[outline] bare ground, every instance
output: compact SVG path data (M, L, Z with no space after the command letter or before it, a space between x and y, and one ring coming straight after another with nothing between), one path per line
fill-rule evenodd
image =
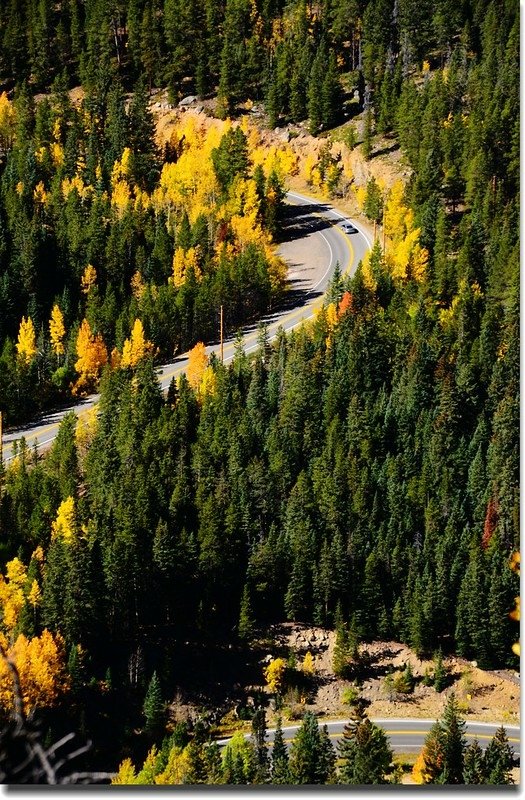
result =
M378 641L359 646L369 665L359 685L361 695L371 702L367 712L373 717L409 717L436 718L440 716L450 693L454 692L467 719L519 725L520 690L518 678L514 672L481 670L475 664L455 657L443 659L450 676L450 684L441 694L421 683L426 671L433 674L433 661L420 660L409 647L394 641ZM335 632L324 629L284 622L272 630L276 646L294 651L299 664L307 651L312 653L316 677L316 688L308 699L308 708L326 717L348 716L349 708L343 701L344 690L353 686L353 682L335 678L332 667ZM416 681L414 692L405 696L388 694L384 686L386 674L403 670L409 661Z

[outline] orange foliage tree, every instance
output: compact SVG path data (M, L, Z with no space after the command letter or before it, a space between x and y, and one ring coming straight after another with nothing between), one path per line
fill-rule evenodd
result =
M76 383L73 390L75 394L92 389L98 380L101 370L108 360L108 356L106 347L100 334L94 335L87 320L84 319L79 330L76 344L77 360L75 364L75 369L79 374L79 378Z

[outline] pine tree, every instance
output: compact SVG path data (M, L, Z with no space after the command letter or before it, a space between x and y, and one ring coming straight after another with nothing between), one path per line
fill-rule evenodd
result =
M460 718L459 713L458 705L454 695L452 693L447 701L442 721L443 741L443 768L441 778L441 782L445 784L459 784L463 783L463 769L465 742L464 736L465 722Z
M249 587L246 582L243 591L239 616L238 631L239 638L247 642L249 642L254 633L255 627L253 617L253 613L251 604Z
M271 783L277 785L285 785L291 782L289 770L289 762L288 751L284 739L282 729L282 720L280 715L277 720L277 724L274 736L271 759Z
M143 713L146 721L145 730L147 734L153 735L159 732L163 727L164 721L165 705L162 696L160 683L156 671L154 671L145 696L143 706Z
M470 745L465 750L464 759L463 780L466 785L476 785L485 783L484 764L484 755L477 739L474 739Z
M393 754L384 731L369 720L367 716L346 725L343 732L343 737L339 744L339 755L341 762L339 768L339 782L346 784L359 785L388 783L388 777L392 770Z
M266 715L264 709L260 708L254 714L251 722L252 736L254 744L256 773L254 782L258 784L263 784L267 782L269 771L266 743Z
M289 765L291 782L295 784L324 784L328 780L333 764L329 749L333 749L328 739L328 746L325 739L321 734L316 718L311 712L306 712L302 724L295 736L292 744Z
M508 741L505 729L502 725L497 731L488 745L484 755L484 767L485 783L493 785L504 785L513 783L511 773L514 763L513 753Z

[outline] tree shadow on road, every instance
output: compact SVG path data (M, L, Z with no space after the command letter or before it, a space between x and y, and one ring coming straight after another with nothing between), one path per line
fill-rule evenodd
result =
M327 210L327 206L323 204L317 204L314 203L305 205L285 205L283 209L282 224L281 229L276 237L276 244L282 244L304 238L307 235L325 230L337 223L326 218L318 216Z

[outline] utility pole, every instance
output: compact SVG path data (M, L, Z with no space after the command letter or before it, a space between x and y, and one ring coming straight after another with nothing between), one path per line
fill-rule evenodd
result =
M222 363L224 363L224 343L223 338L224 340L223 332L224 334L223 323L223 304L220 307L220 358Z

